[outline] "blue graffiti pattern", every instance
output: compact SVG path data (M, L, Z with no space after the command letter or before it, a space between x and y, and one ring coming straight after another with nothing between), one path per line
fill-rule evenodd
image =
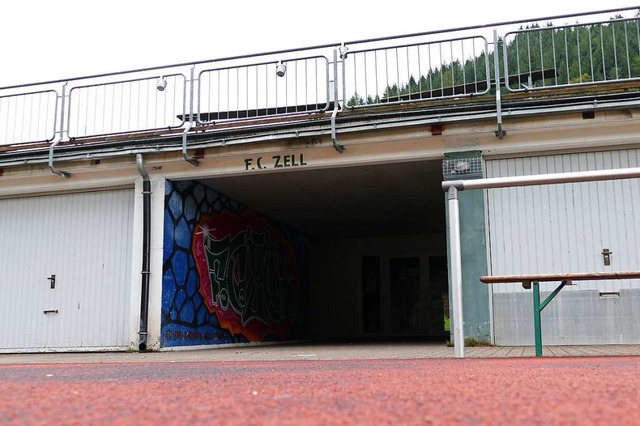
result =
M163 347L236 343L246 343L247 339L240 334L234 335L220 327L216 316L208 311L202 298L198 291L199 279L194 258L191 252L193 230L203 215L209 216L226 210L240 215L247 207L195 181L167 181L165 188L164 248L162 295L162 328L161 343ZM305 237L285 226L278 225L293 244L301 271L301 305L305 306L308 295L308 263ZM292 338L302 338L306 335L307 325L306 319L302 318L292 332Z

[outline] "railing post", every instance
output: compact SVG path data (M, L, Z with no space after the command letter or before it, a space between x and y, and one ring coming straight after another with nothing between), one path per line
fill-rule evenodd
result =
M346 86L347 86L346 81L346 61L349 49L342 43L339 49L340 54L340 58L342 65L342 98L345 103L347 99ZM345 106L346 108L346 103Z
M497 33L497 30L493 29L494 47L494 75L495 79L496 101L497 130L495 133L499 139L503 139L506 133L503 129L502 117L501 104L501 85L500 81L499 58L499 41Z
M461 257L460 234L459 209L458 191L455 186L451 186L448 190L449 238L451 274L453 327L454 355L457 358L464 358L464 327L463 312L462 289L462 274Z

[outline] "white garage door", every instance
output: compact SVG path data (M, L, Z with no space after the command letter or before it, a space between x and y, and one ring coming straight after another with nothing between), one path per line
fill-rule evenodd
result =
M0 200L0 312L0 351L41 351L125 348L129 345L128 327L130 291L131 234L133 218L133 190L112 190L107 191Z
M491 275L619 271L640 270L640 179L487 190L489 225ZM637 343L640 339L640 315L637 305L640 298L640 280L582 282L561 292L543 313L544 344L615 343ZM486 161L487 177L499 177L636 167L640 166L640 149L624 150L494 160ZM531 293L514 284L492 285L494 296L494 328L497 344L531 344L533 330ZM557 284L544 284L541 291L551 291ZM611 251L609 265L605 264L604 254Z

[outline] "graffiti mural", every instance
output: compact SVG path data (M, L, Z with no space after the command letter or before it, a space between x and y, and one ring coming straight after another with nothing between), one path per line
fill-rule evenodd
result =
M227 211L211 216L203 216L196 229L193 240L193 251L200 278L200 291L209 312L215 313L221 326L235 334L240 333L252 341L261 341L270 334L283 341L292 327L298 305L296 292L299 287L295 256L292 245L276 227L270 225L266 220L256 217L254 211L248 210L242 216Z
M162 346L170 346L277 341L304 338L307 326L306 319L301 313L307 299L307 254L304 236L197 182L167 182L165 196L164 252L162 320Z

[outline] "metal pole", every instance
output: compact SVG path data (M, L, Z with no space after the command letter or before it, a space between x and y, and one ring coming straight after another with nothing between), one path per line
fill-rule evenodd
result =
M151 213L151 185L150 178L144 167L144 159L142 154L136 154L136 163L139 173L143 180L143 213L143 236L142 259L141 284L140 325L139 323L139 343L138 347L140 351L147 351L148 333L149 299L150 275L150 263Z
M493 32L494 40L494 73L495 79L496 101L496 106L497 128L496 135L499 139L503 139L505 135L503 128L501 105L501 84L500 80L499 57L499 44L497 32L495 28ZM507 81L505 77L505 86Z
M464 358L464 329L463 314L462 291L462 275L461 256L460 233L459 210L458 190L452 186L448 191L449 226L450 246L451 279L452 293L453 334L454 348L454 356L457 358Z
M542 357L542 341L541 318L540 296L539 289L539 282L532 282L533 296L534 320L535 344L535 351L536 357Z

